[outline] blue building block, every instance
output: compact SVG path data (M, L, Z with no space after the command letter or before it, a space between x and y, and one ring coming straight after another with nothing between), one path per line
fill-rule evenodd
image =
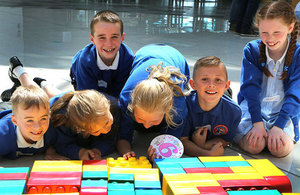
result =
M243 191L228 191L226 192L230 195L282 195L276 190L254 190L250 191L247 190Z
M160 172L163 174L175 174L182 173L186 173L183 168L179 168L175 169L176 168L172 169L168 168L163 168L159 170L161 171Z
M12 167L8 168L0 168L0 173L28 173L29 171L29 167Z
M173 164L171 163L196 163L201 161L196 157L189 157L187 158L175 158L177 159L173 158L159 159L154 159L154 161L156 164L158 163L162 164L161 163Z
M108 191L134 191L134 184L128 182L124 183L123 183L111 182L113 183L108 183Z
M165 168L174 169L182 169L182 166L178 163L174 163L170 164L166 163L162 163L160 164L161 163L157 164L157 167L160 169L167 169Z
M206 167L199 161L194 163L184 162L180 162L180 164L182 168L195 168Z
M26 181L27 180L0 180L0 194L18 195L22 195L25 187Z
M162 190L146 190L136 189L135 191L135 195L162 195L162 193L163 195Z
M81 187L107 187L108 185L108 184L107 180L104 180L100 179L102 180L82 180L81 183Z
M218 167L227 167L229 166L225 163L227 162L223 162L217 161L219 162L203 162L204 166L209 168Z
M123 190L125 191L108 191L108 195L135 195L135 191L129 191Z
M109 180L108 178L109 183L114 182L122 183L124 182L128 182L133 183L134 181L134 174L123 174L111 173L109 176Z
M225 163L230 167L243 166L252 166L246 161L229 161Z
M108 177L108 172L106 171L83 171L82 178L85 179L106 179L107 181Z
M161 189L161 185L160 181L143 181L137 180L133 183L135 184L135 189Z

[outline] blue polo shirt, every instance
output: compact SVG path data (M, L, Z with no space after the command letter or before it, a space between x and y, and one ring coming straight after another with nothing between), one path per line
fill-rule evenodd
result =
M209 111L203 111L200 106L198 100L197 91L192 91L190 95L186 99L188 110L188 116L187 114L185 129L182 137L191 137L194 131L203 126L210 125L211 127L210 131L208 131L207 136L207 141L216 137L220 137L226 141L231 142L237 132L237 128L240 122L241 118L241 110L239 106L229 98L227 96L223 95L216 107Z

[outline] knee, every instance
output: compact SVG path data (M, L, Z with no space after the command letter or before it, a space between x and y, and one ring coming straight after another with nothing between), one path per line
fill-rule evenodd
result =
M270 153L274 156L278 158L281 158L286 156L291 153L294 147L292 143L288 143L284 146L283 146L278 150L269 149Z
M257 143L255 146L251 146L248 141L247 141L245 137L246 137L245 135L239 143L240 147L247 152L251 154L258 154L262 152L266 146L266 141L264 138L262 141L259 145Z

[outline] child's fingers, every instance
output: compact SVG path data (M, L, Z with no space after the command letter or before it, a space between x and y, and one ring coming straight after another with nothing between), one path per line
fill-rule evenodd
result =
M147 152L149 153L152 149L153 147L151 144L148 148Z

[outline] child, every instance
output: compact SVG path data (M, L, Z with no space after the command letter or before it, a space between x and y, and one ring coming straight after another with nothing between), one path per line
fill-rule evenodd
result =
M55 96L50 99L51 111L51 116L50 125L56 128L57 135L56 137L55 148L58 153L72 159L88 160L101 159L101 157L110 153L114 150L116 136L113 131L107 135L99 135L102 134L106 134L110 132L113 120L110 110L110 104L108 100L105 96L94 90L85 90L81 91L78 91L60 94ZM22 85L35 84L35 85L39 84L48 95L52 96L59 92L57 89L47 84L46 80L34 78L34 81L38 83L36 84L32 81L29 76L20 64L22 63L18 59L18 63L12 63L12 71L18 79ZM112 129L116 129L117 123L116 121ZM112 108L113 112L118 109ZM56 150L52 150L53 154ZM117 110L115 116L117 116Z
M159 130L163 133L170 134L180 138L183 128L183 120L186 116L187 110L183 91L186 84L186 79L189 78L189 68L185 59L179 51L169 46L161 44L151 44L144 47L137 51L135 59L133 63L133 70L120 95L121 117L119 130L120 136L117 147L119 151L126 159L136 154L131 149L131 143L133 139L133 133L137 123L141 124L148 130ZM156 158L155 151L150 147L147 151L151 161Z
M73 59L70 74L73 86L74 86L75 90L89 89L93 89L111 96L118 98L132 68L132 64L134 56L131 50L123 42L125 35L123 32L123 23L118 14L109 10L105 10L97 13L92 20L90 26L90 39L92 43L88 45L83 49L77 53Z
M225 65L221 62L219 58L214 56L209 56L199 59L194 66L193 77L189 82L191 87L194 89L186 99L188 110L185 127L181 140L184 146L185 153L191 156L199 156L203 155L210 156L223 155L225 146L230 142L231 142L237 130L238 125L241 119L241 111L238 105L229 98L222 94L229 88L230 82L228 79L227 72Z
M25 87L21 86L16 89L11 99L12 103L12 110L8 110L0 112L0 155L12 159L14 159L22 155L30 155L46 151L47 148L55 143L56 135L56 131L52 128L48 129L50 116L49 109L49 99L46 93L38 87L32 86ZM46 154L46 159L48 159Z
M257 40L249 42L244 49L242 72L241 73L241 84L240 91L238 95L238 102L242 110L242 119L239 128L239 135L235 137L235 141L239 144L242 149L252 154L259 154L266 146L273 156L279 157L283 157L289 154L293 148L294 127L291 120L298 121L294 125L298 126L299 121L297 117L300 107L300 68L298 58L300 51L299 45L297 43L297 34L298 26L296 18L290 5L284 1L276 1L266 5L259 10L256 16L256 22L259 29L261 40Z

